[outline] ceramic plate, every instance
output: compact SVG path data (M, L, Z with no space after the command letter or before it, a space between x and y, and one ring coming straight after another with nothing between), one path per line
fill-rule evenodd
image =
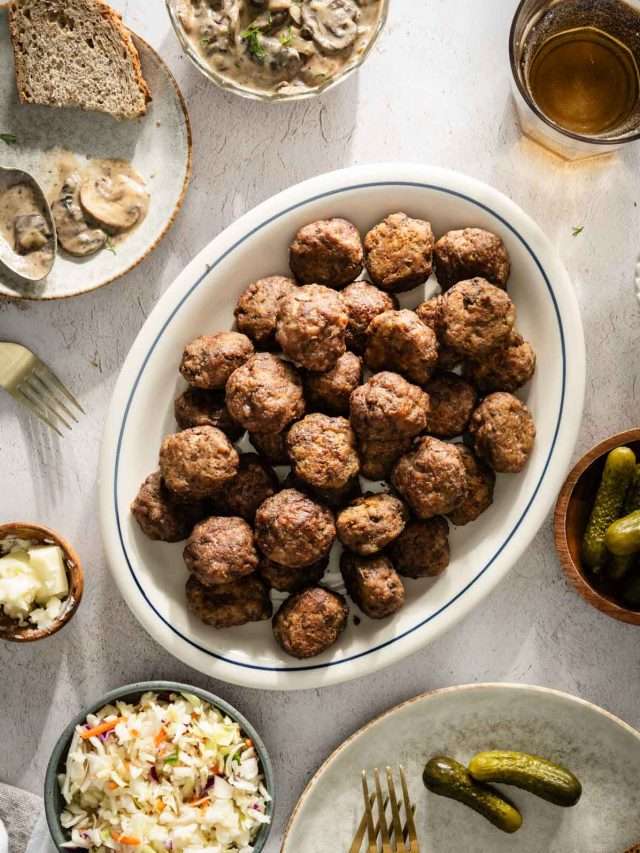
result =
M143 72L154 98L143 118L130 121L119 121L105 115L72 109L59 109L19 103L16 89L6 7L0 10L0 66L5 71L0 77L0 133L12 133L17 139L15 146L0 142L0 165L21 168L33 174L46 191L54 178L51 148L60 147L75 153L81 164L86 157L128 159L144 179L151 196L149 212L143 223L118 245L116 253L104 250L86 259L76 259L59 252L54 268L45 281L31 286L15 285L0 272L0 294L14 298L53 299L68 297L93 290L122 276L139 263L154 249L173 222L182 204L191 173L191 131L186 106L174 78L156 52L146 42L133 35L141 58ZM161 165L170 163L172 168L164 170Z
M416 165L388 164L358 167L318 177L283 192L240 219L210 244L184 271L155 307L127 358L113 396L104 438L101 465L101 523L110 565L123 596L144 627L173 654L203 672L237 684L274 689L308 688L333 684L370 673L415 652L479 604L525 550L553 504L571 458L582 412L585 373L584 344L579 312L570 282L555 252L538 227L511 201L487 186L459 174ZM352 620L337 644L321 657L301 662L288 657L276 646L268 622L217 632L187 614L184 601L185 573L182 568L181 546L150 542L140 532L129 514L129 506L146 474L157 468L157 452L164 434L175 430L171 403L184 386L177 370L184 344L200 334L231 326L235 301L250 281L262 275L287 272L287 248L295 232L305 222L337 215L353 220L363 233L388 213L399 210L431 220L438 235L452 228L475 224L495 230L504 238L514 263L510 289L519 310L519 327L538 353L538 371L524 394L536 420L538 436L534 452L523 475L499 477L494 506L473 525L453 531L451 569L434 583L409 581L406 607L390 621ZM415 305L425 296L422 288L403 297L404 305ZM326 582L340 586L335 557Z
M348 850L362 814L360 778L361 770L403 764L407 771L411 798L416 807L416 826L422 850L432 853L604 853L620 853L640 838L640 803L636 773L640 762L640 734L602 709L574 697L539 687L488 684L457 687L425 694L396 707L364 727L338 748L312 778L291 817L281 853L319 853ZM518 806L524 819L522 828L514 835L505 835L464 805L427 793L420 780L425 762L435 754L451 755L465 764L476 752L491 749L514 749L542 755L569 767L583 783L583 794L577 806L564 810L513 787L499 786Z

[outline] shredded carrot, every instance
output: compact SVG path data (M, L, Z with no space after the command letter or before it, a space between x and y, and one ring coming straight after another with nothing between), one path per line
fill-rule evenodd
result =
M118 788L118 784L112 781L108 781L110 782L107 782L106 787L111 790L114 790Z
M207 796L203 797L203 798L189 802L188 805L196 807L208 802L209 802L209 798L210 797Z
M126 719L121 717L111 721L102 723L90 729L80 732L80 738L84 740L88 739L94 736L98 736L114 729L117 725L126 721Z
M120 834L113 830L111 834L114 840L119 843L129 846L138 846L141 844L141 840L134 836L128 836L124 834Z
M167 739L167 733L165 729L161 728L157 733L154 738L154 742L157 748L160 744Z
M131 729L131 734L135 737L139 737L140 735L140 731L137 729Z
M157 799L155 803L155 811L159 814L163 812L165 808L165 805L163 801L159 799Z
M248 737L245 741L245 744L247 748L250 748L254 746L253 741L249 738Z

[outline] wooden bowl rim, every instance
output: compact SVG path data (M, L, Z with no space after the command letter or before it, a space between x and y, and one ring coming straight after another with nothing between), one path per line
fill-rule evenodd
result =
M65 602L64 609L59 617L48 628L39 628L21 627L16 624L14 628L0 626L0 640L5 640L13 642L31 642L47 638L55 634L70 621L78 608L82 598L84 586L84 574L80 559L76 551L67 540L51 528L32 522L11 522L0 524L0 541L13 535L17 535L21 532L31 532L31 538L42 540L50 539L63 550L65 557L65 563L69 578L69 594Z
M558 496L554 514L554 538L556 550L565 575L585 601L610 617L629 624L640 625L640 612L628 609L619 604L615 600L604 595L591 584L571 556L568 545L566 525L568 508L578 481L587 470L595 464L609 451L629 443L640 443L640 428L634 428L616 434L595 445L580 458L569 474Z

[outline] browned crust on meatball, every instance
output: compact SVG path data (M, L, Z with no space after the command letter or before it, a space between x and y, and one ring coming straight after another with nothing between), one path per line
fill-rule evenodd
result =
M470 425L470 432L473 438L477 455L486 461L497 473L518 473L524 469L534 447L536 430L532 417L526 405L512 395L504 392L497 392L486 397L473 414Z
M443 309L444 305L444 296L437 295L420 304L415 311L421 321L435 332L438 343L438 369L443 370L452 370L460 364L462 356L453 349L445 344L443 339L444 327Z
M466 430L477 401L477 393L472 385L456 374L448 372L435 375L425 387L430 399L430 409L427 426L427 433L444 438L450 438L460 435Z
M416 579L427 577L437 577L445 571L450 561L449 526L445 518L438 516L424 520L413 520L409 522L402 533L390 546L389 554L398 573L405 577Z
M231 375L226 385L226 404L232 418L253 433L279 433L304 414L304 401L301 377L292 365L269 353L257 353Z
M404 605L406 596L405 589L401 579L389 558L382 555L368 558L345 551L341 554L340 567L348 594L361 610L369 617L375 619L386 618L398 612Z
M223 391L215 391L193 388L189 388L175 400L174 407L175 418L180 429L187 429L198 426L212 426L222 431L233 441L238 440L244 432L243 428L232 419L225 404L225 396Z
M343 596L322 587L311 587L289 597L282 605L273 619L273 631L276 640L287 654L299 659L311 658L322 653L335 644L346 627L349 609Z
M423 431L426 426L429 409L429 396L417 386L410 383L398 374L390 372L381 372L374 376L352 393L350 406L352 426L362 439L396 440L414 436Z
M143 533L150 539L172 543L187 539L194 525L204 516L205 508L202 503L188 504L176 500L163 483L160 472L156 471L145 479L131 505L131 512Z
M456 526L463 526L474 521L492 505L496 478L494 472L476 457L470 449L462 445L458 445L458 449L462 457L467 476L467 492L463 501L452 511L448 515L449 520Z
M431 437L424 437L417 440L412 451L401 458L394 468L392 475L392 483L417 516L422 519L427 519L437 515L446 515L464 499L466 492L466 471L461 457L456 446Z
M341 508L362 494L361 489L359 476L355 476L342 487L333 489L322 489L314 487L295 476L295 474L292 469L283 482L283 488L293 488L332 508Z
M263 621L271 618L273 610L267 586L257 575L250 575L216 587L207 587L192 574L186 584L187 609L203 622L217 629L231 628L253 622Z
M164 482L171 492L183 499L199 499L212 495L234 477L238 469L239 460L237 452L225 434L219 429L207 426L192 428L167 436L162 443L160 451L160 468Z
M436 334L431 328L423 323L414 311L404 310L384 312L373 319L368 330L368 338L365 354L365 362L372 371L387 369L404 375L408 380L417 384L423 384L429 380L438 362L438 346Z
M232 582L238 578L254 573L258 565L258 559L251 527L242 518L214 516L196 525L188 540L183 553L185 563L189 571L197 577L205 586L215 586Z
M363 556L370 556L380 552L401 533L407 523L409 512L401 500L387 493L368 493L354 501L337 515L336 522L337 536L345 547Z
M307 566L322 559L330 550L336 536L334 519L331 511L305 494L294 489L285 489L265 501L258 509L255 523L256 541L262 553L271 560L285 566L296 568Z
M255 453L240 454L238 473L225 487L220 496L220 505L228 515L241 517L249 523L253 523L257 509L265 500L275 494L279 488L279 481L272 467ZM218 496L213 499L217 500Z
M355 280L362 271L364 254L360 235L354 224L342 218L333 218L326 220L319 220L302 227L298 232L290 248L290 266L296 278L303 284L315 283L338 289Z
M324 286L316 284L309 284L295 289L280 300L277 324L276 338L286 356L299 366L308 370L321 373L331 369L346 349L345 341L348 316L340 297L336 292Z
M318 412L307 416L293 425L289 431L287 439L288 452L296 477L318 489L341 490L359 474L359 459L356 447L356 437L349 421L342 417L331 417Z
M457 283L475 277L480 277L505 290L510 273L510 259L502 239L491 232L478 228L466 228L448 232L436 242L434 249L434 262L436 277L444 292Z
M431 274L434 243L433 231L429 222L411 218L402 212L391 215L368 232L364 240L365 254L365 264L373 282L385 291L400 292L409 290L425 282Z
M344 415L348 417L351 393L361 384L363 371L362 360L352 352L345 352L331 369L325 373L307 373L304 379L305 396L308 406L312 409L320 410L332 415Z
M246 335L231 331L224 331L209 335L200 336L185 347L180 366L180 373L192 387L204 389L224 389L229 376L252 356L254 352L253 344Z
M274 346L277 317L280 299L298 285L292 279L284 276L275 275L262 278L250 284L241 295L234 312L238 329L252 340L257 347L266 348Z
M270 587L280 592L297 592L309 586L315 586L322 580L329 562L328 554L321 560L307 567L293 568L280 565L264 557L260 560L258 571L261 576Z
M443 337L444 343L466 357L477 358L500 346L511 336L516 318L516 308L507 293L482 279L476 278L456 284L445 294L443 305Z
M360 437L358 441L358 447L360 458L362 476L373 481L388 480L395 464L402 455L410 450L413 438L409 437L393 440L368 439Z
M340 296L347 311L349 319L346 335L346 344L348 349L359 354L363 354L367 341L367 330L372 320L378 315L386 311L396 310L399 306L397 298L393 295L386 293L367 281L356 281L349 285L341 292Z
M530 344L518 333L514 332L504 346L485 355L478 361L467 361L464 366L464 375L472 381L482 393L487 393L497 391L514 392L525 385L534 375L536 364L536 355Z

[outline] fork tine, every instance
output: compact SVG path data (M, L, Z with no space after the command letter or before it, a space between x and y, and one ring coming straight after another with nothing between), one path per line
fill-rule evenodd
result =
M55 424L51 421L43 410L41 410L20 388L12 395L17 399L38 417L43 421L61 437L63 437L62 433Z
M44 379L48 381L56 387L61 393L65 395L70 402L75 405L82 414L86 414L86 412L78 401L44 362L39 362L38 367L44 375Z
M407 827L410 844L410 853L419 853L419 849L415 824L413 808L410 800L404 767L400 764L399 771L403 795L406 820Z
M374 798L370 798L366 775L366 771L363 770L362 775L362 784L366 819L367 823L368 847L368 853L377 853L377 846L376 844L377 832L374 832L373 820L371 806Z
M79 423L78 419L74 413L70 410L57 392L55 388L45 382L43 378L35 371L32 374L32 379L36 380L42 387L45 393L54 399L57 406L59 406L75 423Z
M31 376L22 383L20 387L25 395L28 390L32 398L36 402L50 414L54 416L66 426L71 431L72 425L58 411L55 407L55 399L47 392L44 394L31 380Z
M392 823L395 842L395 853L406 853L406 848L404 843L403 834L395 788L391 767L387 766L386 771L387 785L389 793L389 798L391 805Z
M378 768L374 768L374 777L376 793L376 796L380 818L380 831L382 842L382 853L392 853L390 843L389 832L386 819L380 781L380 776Z

